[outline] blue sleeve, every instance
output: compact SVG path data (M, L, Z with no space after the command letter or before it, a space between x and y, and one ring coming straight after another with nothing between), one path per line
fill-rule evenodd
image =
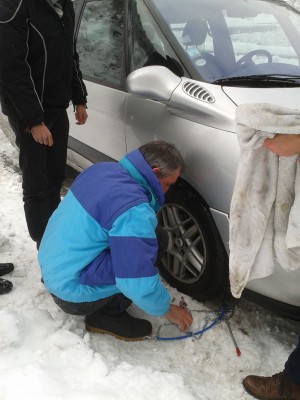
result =
M155 231L157 225L157 221L155 213L148 203L144 203L128 210L116 219L111 230L109 232L109 240L111 252L111 259L118 289L138 306L150 315L163 315L169 310L170 302L170 297L166 289L162 284L155 264L157 253L157 241Z
M171 300L170 296L165 287L161 284L160 279L158 275L154 276L155 277L141 278L123 279L117 278L116 283L118 288L124 295L132 300L134 304L135 304L145 312L150 315L155 316L163 316L169 311Z

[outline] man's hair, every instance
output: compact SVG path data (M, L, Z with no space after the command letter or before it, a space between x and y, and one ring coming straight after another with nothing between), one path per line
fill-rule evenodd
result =
M174 144L169 143L164 141L154 141L146 144L142 145L139 149L147 163L149 164L151 168L160 168L159 177L164 178L172 174L175 170L180 169L181 171L184 167L184 161L179 151Z

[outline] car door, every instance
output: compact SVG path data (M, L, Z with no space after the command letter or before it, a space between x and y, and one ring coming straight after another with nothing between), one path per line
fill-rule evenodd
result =
M74 117L70 116L71 123L69 143L69 147L72 151L73 162L82 167L82 157L93 162L101 161L107 159L119 159L126 151L124 127L124 120L125 106L127 94L124 88L123 28L124 14L124 2L120 0L87 0L79 4L79 14L77 30L77 50L80 60L80 66L88 92L88 119L85 126L79 126L74 123ZM81 157L77 161L78 153ZM70 114L74 110L69 110Z

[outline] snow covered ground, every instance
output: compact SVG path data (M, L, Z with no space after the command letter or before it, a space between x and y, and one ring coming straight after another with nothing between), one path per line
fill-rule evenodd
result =
M18 168L18 153L0 130L0 241L1 251L0 262L14 262L15 271L6 277L14 283L13 291L0 297L0 400L28 399L49 400L94 400L99 399L154 400L209 400L248 399L252 398L243 389L241 382L244 376L250 373L269 374L282 370L285 360L296 344L300 324L276 316L244 300L238 304L229 323L241 351L241 357L237 356L234 345L225 322L219 323L202 335L182 340L163 341L153 340L132 343L120 341L107 335L88 334L85 330L83 317L68 316L57 307L41 282L35 245L28 236L23 210L21 190L21 180ZM194 311L194 330L199 331L205 324L206 319L209 325L215 318L216 314ZM193 310L219 310L219 304L199 303L185 296L189 308ZM179 332L175 326L161 326L160 336L179 336ZM161 324L167 322L162 318L150 318L156 335ZM175 303L179 303L182 294L169 287ZM131 311L135 316L144 314L132 305Z
M153 340L132 343L120 341L107 335L88 334L85 330L83 317L70 316L62 312L55 304L41 282L35 245L28 236L23 210L21 184L18 166L18 153L0 130L0 262L13 262L16 270L7 277L14 283L14 289L8 294L0 296L0 400L69 400L124 400L205 400L254 399L244 391L241 382L245 375L252 373L269 375L282 370L285 360L296 344L300 323L280 318L242 299L238 304L229 322L236 341L241 351L242 356L238 357L226 323L222 321L202 335L182 340L163 341ZM199 303L185 296L185 300L193 313L195 321L193 327L197 332L207 324L212 323L216 315L207 311L220 309L217 304ZM179 332L175 326L160 326L166 321L162 318L150 318L155 336L159 330L161 336L179 336ZM175 303L179 303L182 294L169 287ZM132 305L130 312L135 315L149 318ZM290 0L289 3L299 8L299 0Z

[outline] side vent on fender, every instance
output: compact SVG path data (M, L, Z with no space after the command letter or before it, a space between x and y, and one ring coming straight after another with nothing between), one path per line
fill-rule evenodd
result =
M191 82L188 81L183 84L183 89L185 93L194 98L208 103L214 103L215 99L213 95L208 91L204 88L198 84Z

